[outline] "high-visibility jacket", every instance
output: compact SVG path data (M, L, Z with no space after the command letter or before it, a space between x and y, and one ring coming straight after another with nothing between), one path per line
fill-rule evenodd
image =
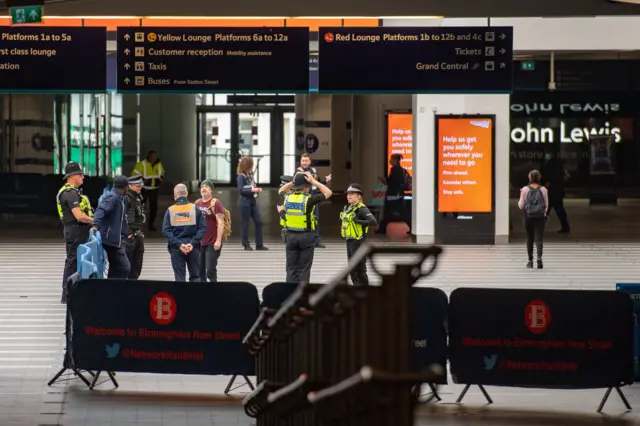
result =
M82 212L89 217L93 217L93 210L90 203L89 198L84 195L82 195L78 188L71 184L67 183L61 187L56 196L57 208L60 219L63 220L63 211L62 206L60 202L60 198L61 194L67 191L76 191L80 198L80 202L79 207Z
M150 190L157 189L164 174L164 169L162 163L159 161L154 164L152 164L145 159L136 164L132 173L132 175L142 175L144 180L144 189Z
M197 225L196 209L196 205L192 203L186 204L176 204L168 208L169 214L170 223L172 227L193 226Z
M368 226L364 226L354 222L357 212L361 208L366 206L362 203L356 203L358 204L345 206L344 210L340 213L341 225L341 236L345 239L361 240L366 235L368 231Z
M310 195L306 193L292 193L285 197L284 205L285 213L284 225L287 231L299 232L313 230L317 229L313 210L307 216L307 205ZM314 210L317 206L312 206ZM308 217L310 217L310 222L309 224Z

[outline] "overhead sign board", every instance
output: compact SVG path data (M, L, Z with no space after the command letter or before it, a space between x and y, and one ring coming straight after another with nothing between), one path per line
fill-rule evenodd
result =
M408 28L376 27L364 28L320 28L319 41L319 91L327 93L470 93L512 92L513 80L512 60L513 54L513 27L424 27Z
M0 91L6 93L30 91L34 92L53 91L82 93L106 91L106 60L107 46L106 29L98 27L0 27Z
M151 92L177 91L182 92L270 92L307 92L309 85L309 39L308 28L214 28L118 27L118 91Z

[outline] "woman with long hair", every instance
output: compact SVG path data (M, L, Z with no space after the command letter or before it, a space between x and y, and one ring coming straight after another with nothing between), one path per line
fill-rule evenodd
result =
M240 160L237 169L237 184L240 194L238 204L241 214L241 230L242 244L245 250L253 250L250 244L248 236L250 219L254 220L256 249L259 250L268 250L263 244L262 225L262 221L259 210L257 206L256 199L263 189L256 187L256 184L253 173L254 162L252 157L245 157Z
M526 242L528 258L527 268L533 268L533 246L535 242L537 252L537 268L542 270L543 266L542 258L543 248L543 237L549 203L549 199L547 189L541 185L541 173L537 170L531 170L528 176L529 184L523 187L520 192L520 198L518 202L518 207L524 211L524 222L527 238Z

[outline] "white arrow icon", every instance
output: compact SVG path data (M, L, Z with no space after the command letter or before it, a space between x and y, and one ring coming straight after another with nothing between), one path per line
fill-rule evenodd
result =
M130 79L129 78L125 78L124 80L125 84L129 84L130 83Z
M504 63L500 63L500 68L506 68L506 64Z
M129 34L125 34L124 39L128 41L130 38L131 38Z
M124 66L124 68L128 70L129 68L130 70L130 66L127 62Z
M500 36L500 39L504 40L506 38L506 34L502 33Z
M32 19L36 19L38 15L36 11L31 11L30 16Z
M500 54L504 54L506 53L506 49L503 48L499 50Z
M125 49L124 52L125 55L130 55L130 51L129 49Z

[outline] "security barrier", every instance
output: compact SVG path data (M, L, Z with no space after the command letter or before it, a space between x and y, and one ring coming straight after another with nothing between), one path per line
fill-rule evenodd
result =
M574 389L607 388L606 393L598 409L599 413L614 388L627 408L631 408L619 387L633 383L634 375L632 338L634 322L633 306L628 295L614 291L584 291L458 288L450 295L449 316L449 350L451 373L456 383L467 384L456 402L460 403L471 385L478 385L489 403L493 402L483 385L522 387Z
M444 365L437 365L422 373L413 373L411 363L411 287L419 278L432 274L442 249L435 247L411 246L367 246L361 249L350 263L351 267L380 253L418 254L418 260L408 264L397 264L393 274L381 274L372 262L374 271L382 277L382 286L358 287L345 285L349 270L345 271L330 284L319 286L301 284L277 311L265 308L244 340L257 355L258 388L244 399L246 414L257 418L259 426L290 424L309 426L319 424L413 425L413 407L417 401L412 388L423 382L437 382L444 373ZM433 266L425 272L420 271L422 264L429 258L434 258Z
M103 278L106 266L105 255L102 246L101 234L91 231L88 242L84 244L79 245L77 253L77 268L81 279L98 278Z
M633 303L634 315L633 347L634 355L634 372L635 382L640 381L640 370L639 366L640 354L640 330L638 322L638 318L640 317L640 284L630 283L618 283L616 286L616 290L620 291L629 295Z

